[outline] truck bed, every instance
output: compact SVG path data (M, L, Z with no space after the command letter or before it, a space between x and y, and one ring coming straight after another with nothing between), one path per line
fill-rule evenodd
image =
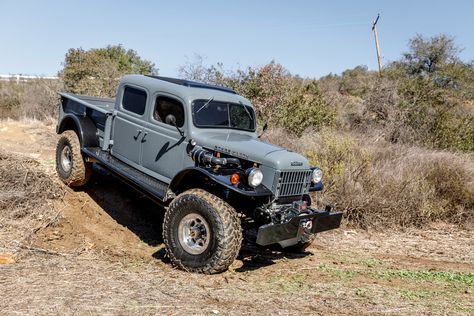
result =
M72 111L76 114L80 114L84 115L86 113L77 113L75 111L84 112L86 107L97 111L105 114L106 113L113 111L115 104L115 99L111 98L106 98L94 97L61 92L60 95L63 99L67 99L75 101L71 103L76 103L76 106L65 107L64 101L63 104L63 108L66 113ZM77 105L82 105L82 107Z

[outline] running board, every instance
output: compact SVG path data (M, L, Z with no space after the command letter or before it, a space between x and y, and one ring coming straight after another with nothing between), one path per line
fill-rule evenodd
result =
M132 167L112 156L107 152L102 150L98 147L88 147L82 148L82 152L86 155L94 159L99 163L133 185L140 191L142 191L163 202L166 200L166 194L168 186L167 184L148 175Z

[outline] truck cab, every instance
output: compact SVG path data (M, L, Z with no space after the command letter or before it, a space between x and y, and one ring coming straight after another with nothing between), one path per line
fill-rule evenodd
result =
M303 250L312 242L316 233L339 227L342 214L331 210L330 206L320 210L313 208L309 192L322 190L322 172L319 168L310 166L306 157L260 140L258 135L256 114L250 101L229 88L165 77L130 75L120 81L115 99L98 98L62 93L57 131L61 135L57 147L57 173L66 184L73 186L85 185L92 172L92 163L98 163L112 171L128 183L148 195L166 208L163 230L163 238L172 262L180 268L203 273L213 273L225 270L237 256L242 238L241 216L250 218L257 232L256 243L263 246L278 244L284 249Z

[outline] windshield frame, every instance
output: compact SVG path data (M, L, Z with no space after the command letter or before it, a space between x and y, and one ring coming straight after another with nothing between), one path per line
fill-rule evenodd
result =
M200 125L196 123L196 112L194 108L196 102L203 102L203 104L209 101L209 99L196 99L191 102L191 109L193 125L198 128L208 128L225 129L229 129L250 132L255 132L257 127L256 116L255 110L251 105L237 102L232 102L217 100L213 99L213 100L209 102L208 106L214 103L224 103L228 104L228 125L225 126L221 125ZM231 126L230 112L230 105L240 107L244 106L249 112L252 117L250 121L253 121L253 129L249 129L234 127ZM244 115L248 117L244 109Z

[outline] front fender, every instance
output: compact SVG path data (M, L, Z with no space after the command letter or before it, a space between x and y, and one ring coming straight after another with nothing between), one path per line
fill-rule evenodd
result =
M204 168L197 166L185 168L174 176L169 186L170 190L174 192L180 191L180 188L184 187L188 187L190 183L196 183L196 179L204 179L220 186L224 188L245 196L254 197L270 196L273 193L262 185L256 188L245 187L236 185L232 185L228 177L223 175L217 175Z

